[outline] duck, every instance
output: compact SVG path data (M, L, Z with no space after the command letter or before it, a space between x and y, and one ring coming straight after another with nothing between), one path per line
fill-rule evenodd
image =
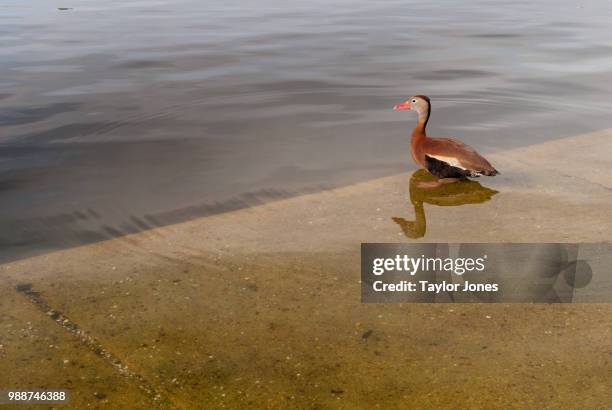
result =
M431 113L431 99L424 95L414 95L408 100L393 107L397 111L408 110L415 111L418 115L417 123L412 133L411 142L411 154L415 162L424 168L438 179L431 181L426 181L419 184L423 187L434 187L467 179L469 177L494 176L500 173L486 159L470 146L456 139L445 137L427 137L426 129Z

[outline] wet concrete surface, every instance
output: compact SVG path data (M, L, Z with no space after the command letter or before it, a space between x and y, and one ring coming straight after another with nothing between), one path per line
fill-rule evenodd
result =
M490 158L503 175L479 181L483 187L498 192L485 200L451 207L424 202L425 233L418 239L409 238L393 218L415 219L409 192L410 174L403 174L155 229L99 243L1 265L0 386L19 388L64 388L72 391L71 407L192 408L409 408L606 408L612 383L611 304L535 305L458 305L408 304L366 305L360 303L359 246L360 242L610 242L612 229L612 178L609 173L612 149L612 132L604 131L501 153ZM96 343L89 344L53 319L57 314L75 324ZM27 292L34 292L45 304L35 304ZM115 358L129 370L126 374L116 367Z

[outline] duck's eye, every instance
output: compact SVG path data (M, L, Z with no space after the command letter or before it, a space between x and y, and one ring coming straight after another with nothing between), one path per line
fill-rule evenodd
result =
M416 99L414 99L410 102L415 103L417 102Z

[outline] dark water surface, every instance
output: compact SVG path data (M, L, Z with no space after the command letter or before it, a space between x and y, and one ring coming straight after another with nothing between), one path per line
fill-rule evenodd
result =
M0 261L43 251L77 245L269 200L409 170L408 138L414 119L411 113L394 113L390 107L417 92L433 98L432 134L456 135L487 153L612 126L612 3L605 1L386 1L171 1L41 1L4 0L0 7Z

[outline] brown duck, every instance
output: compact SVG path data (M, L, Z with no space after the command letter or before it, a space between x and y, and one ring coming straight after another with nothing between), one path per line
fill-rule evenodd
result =
M493 176L499 173L488 161L471 147L457 140L449 138L431 138L426 135L426 128L431 112L431 106L430 99L423 95L415 95L405 102L394 107L395 110L411 110L417 112L418 118L417 124L412 133L411 146L411 151L413 159L437 178L437 181L420 184L431 187L454 182L471 177L478 177L482 175Z

